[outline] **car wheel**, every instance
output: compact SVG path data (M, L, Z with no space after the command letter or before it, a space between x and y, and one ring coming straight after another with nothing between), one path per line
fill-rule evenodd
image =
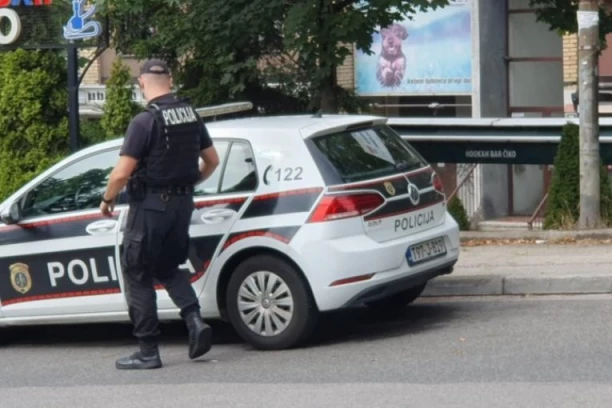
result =
M393 295L389 297L366 303L366 304L372 311L386 313L390 313L399 311L409 304L415 301L422 293L428 283L421 284L423 285L416 286Z
M227 289L227 310L229 319L240 337L258 349L267 350L276 350L294 347L306 340L313 331L318 312L306 282L298 271L290 264L276 257L267 254L250 258L242 262L231 276Z

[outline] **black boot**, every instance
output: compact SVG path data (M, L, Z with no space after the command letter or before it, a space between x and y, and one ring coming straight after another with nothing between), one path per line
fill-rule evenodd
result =
M211 349L212 343L212 329L203 320L198 312L191 312L185 316L185 320L189 333L189 357L193 359L197 358L207 353Z
M128 356L121 358L116 361L116 368L122 370L156 369L162 367L162 364L157 344L151 344L141 341L140 350Z

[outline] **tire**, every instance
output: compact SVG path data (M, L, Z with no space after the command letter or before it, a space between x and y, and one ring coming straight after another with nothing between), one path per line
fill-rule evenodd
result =
M318 316L318 312L307 283L297 269L285 261L272 255L260 255L249 258L241 263L235 270L230 278L226 293L228 317L232 325L240 337L257 349L264 350L280 350L294 347L306 341L312 333ZM266 300L256 296L265 294L266 290L276 295L276 299L270 297ZM248 303L249 307L242 313L239 309L239 299L244 305ZM283 282L286 286L286 291L278 292ZM257 284L262 277L264 291L259 291L261 283ZM267 335L262 335L266 328L270 328L271 332ZM250 297L238 297L242 293L247 293ZM261 326L257 327L258 320L261 320ZM268 321L263 317L268 314Z
M389 297L370 302L365 304L373 311L379 313L384 313L386 314L401 311L404 307L413 302L419 297L427 286L427 281L426 283L416 286L393 295Z

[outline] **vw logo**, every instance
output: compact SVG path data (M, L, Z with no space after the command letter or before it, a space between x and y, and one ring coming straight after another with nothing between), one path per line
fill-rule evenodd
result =
M419 203L420 199L420 193L416 185L412 184L408 184L408 195L410 200L412 204L416 206Z

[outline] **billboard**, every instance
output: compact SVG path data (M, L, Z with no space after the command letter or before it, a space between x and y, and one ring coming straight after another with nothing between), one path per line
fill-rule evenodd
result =
M472 60L471 11L471 0L450 0L449 5L425 12L417 12L410 18L379 29L374 35L371 50L372 56L356 49L355 56L355 90L358 95L367 96L440 95L453 95L472 94Z
M75 45L79 47L96 47L108 43L108 18L96 16L96 0L0 0L0 51L20 49L64 48L69 45Z

